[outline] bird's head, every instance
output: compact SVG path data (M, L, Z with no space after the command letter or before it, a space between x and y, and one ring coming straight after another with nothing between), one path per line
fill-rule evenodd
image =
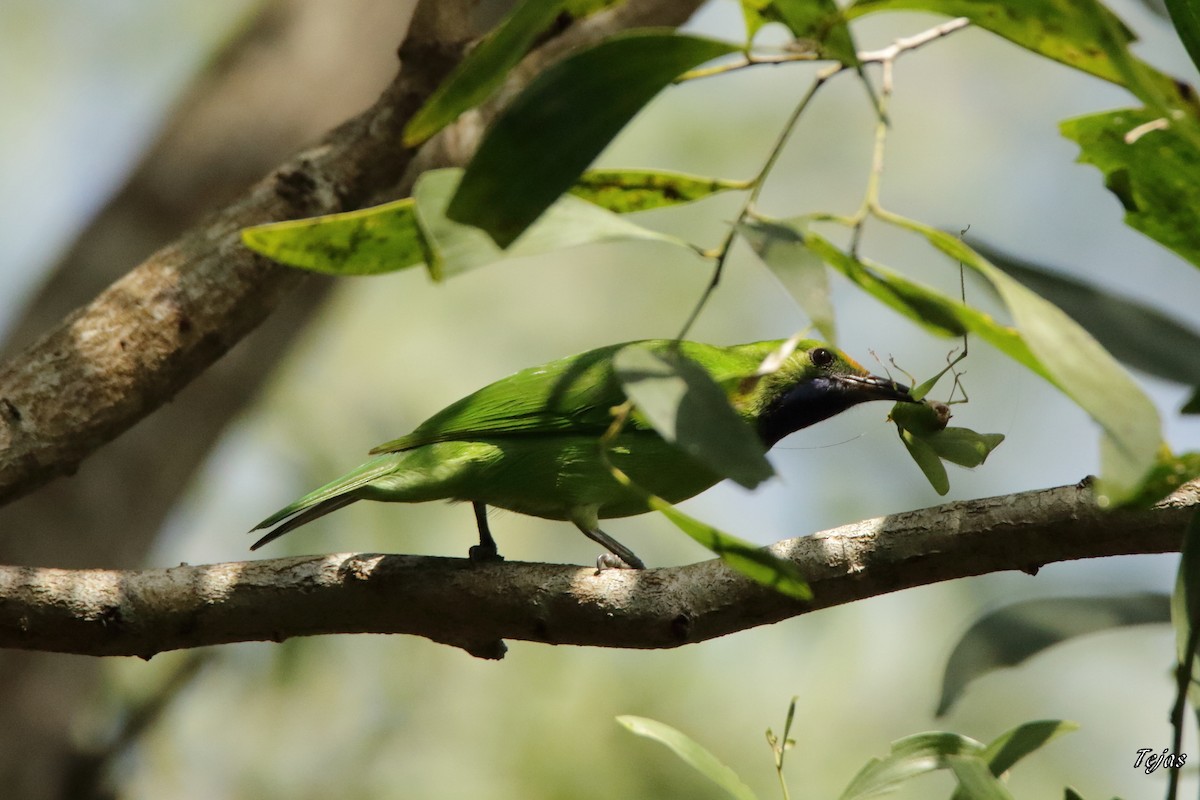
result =
M768 448L791 433L836 415L860 403L876 400L889 400L895 402L914 402L908 387L889 379L871 374L860 364L836 348L816 340L802 340L777 370L765 376L754 392L758 433Z

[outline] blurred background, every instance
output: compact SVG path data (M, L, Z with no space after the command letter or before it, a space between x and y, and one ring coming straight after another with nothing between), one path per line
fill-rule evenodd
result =
M1083 726L1016 769L1010 786L1018 797L1057 797L1068 783L1087 797L1161 797L1167 777L1133 769L1137 749L1168 747L1174 636L1165 625L1090 636L976 683L945 719L933 718L946 656L977 615L1023 598L1171 590L1175 556L1099 560L964 580L891 595L668 652L629 652L513 643L498 664L413 637L350 636L231 646L140 661L0 652L0 783L30 797L216 798L269 797L693 798L722 796L663 750L618 728L614 716L635 713L677 726L713 750L765 798L779 796L764 729L781 729L789 698L799 696L787 771L795 798L835 797L867 758L886 754L890 741L921 730L950 729L985 741L1031 718L1070 718ZM0 510L0 556L6 563L127 568L247 559L249 526L306 490L358 464L370 446L404 433L454 399L523 367L616 341L674 335L710 277L702 261L647 245L600 246L492 266L436 286L419 270L370 279L310 282L283 310L175 401L59 482ZM0 286L0 324L9 354L288 154L371 102L392 77L411 4L381 0L58 3L10 0L0 5ZM981 31L965 30L899 61L882 197L886 207L1092 280L1197 324L1200 273L1122 223L1120 206L1056 130L1060 119L1133 103L1123 91L1044 60ZM790 438L771 451L779 477L754 494L725 483L683 505L685 511L761 544L941 501L912 464L879 406L866 406ZM604 166L655 167L733 178L752 176L814 71L800 66L756 69L668 89L600 158ZM955 407L956 423L1008 438L980 470L952 472L950 500L1071 484L1097 469L1097 433L1084 414L1038 379L974 342L964 378L971 403ZM843 75L808 110L762 198L765 211L779 215L856 209L869 166L874 117L860 85ZM475 534L469 506L359 504L282 539L262 556L355 550L464 555ZM691 337L720 344L787 336L808 322L770 274L741 244ZM840 346L870 366L891 360L920 379L942 367L950 348L835 278ZM592 563L597 547L565 524L497 513L491 525L508 559ZM956 293L959 270L918 241L877 226L863 240L866 255ZM710 556L662 519L646 515L605 526L652 565L683 564ZM1139 55L1194 84L1198 77L1167 22L1136 2L1112 6L1140 34ZM640 221L715 246L741 200L724 196ZM1175 449L1200 449L1200 423L1179 418L1184 390L1145 378ZM924 14L888 14L855 23L860 48L875 49L940 21ZM688 28L740 41L741 11L733 0L713 0ZM952 782L941 774L916 781L900 797L947 795ZM983 287L967 282L968 300L992 308ZM1200 764L1192 729L1183 751Z

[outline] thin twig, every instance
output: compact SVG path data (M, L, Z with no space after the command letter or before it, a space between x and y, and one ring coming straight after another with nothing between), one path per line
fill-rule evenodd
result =
M821 69L784 124L765 160L750 184L750 191L721 245L712 252L715 261L712 277L685 322L677 338L685 338L720 283L739 226L755 215L755 207L767 178L774 168L802 115L820 89L832 78L848 69L845 64L835 63ZM859 59L862 64L881 63L883 68L883 95L878 102L879 115L874 156L867 192L863 205L851 220L853 227L851 253L855 254L864 220L878 205L878 189L882 173L884 144L887 127L886 105L892 90L892 66L896 58L967 26L970 22L965 18L955 18L913 36L897 39L891 46L878 50L859 53ZM746 52L741 60L687 73L680 80L703 78L752 66L813 60L808 54L798 55L756 56Z
M1173 728L1173 738L1171 754L1177 756L1182 750L1184 719L1196 655L1196 650L1200 642L1200 620L1192 619L1190 623L1190 628L1183 659L1177 666L1176 676L1177 680L1177 696L1170 715L1170 722ZM1181 770L1176 768L1168 770L1168 788L1165 800L1176 800L1178 791L1178 783Z

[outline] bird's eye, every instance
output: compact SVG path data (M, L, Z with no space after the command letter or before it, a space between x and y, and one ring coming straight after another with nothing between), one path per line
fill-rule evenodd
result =
M827 349L818 347L809 352L810 357L813 364L819 367L826 367L830 365L834 362L835 358L832 352Z

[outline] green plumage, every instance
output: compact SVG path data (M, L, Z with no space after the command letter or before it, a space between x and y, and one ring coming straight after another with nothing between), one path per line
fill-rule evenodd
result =
M372 459L346 475L302 497L257 525L255 531L283 523L254 544L254 549L307 522L359 499L399 502L439 500L472 501L480 511L486 504L544 518L568 520L631 564L640 565L635 556L600 531L597 520L646 512L645 502L616 482L601 459L597 441L612 422L611 409L626 399L613 367L613 356L627 344L617 344L523 370L456 401L406 435L375 448ZM674 347L705 370L724 389L738 415L756 429L768 447L784 433L793 431L868 399L908 399L905 387L871 376L849 357L818 341L802 341L777 370L757 380L748 380L783 341L767 341L729 347L665 340L630 343L662 354ZM641 487L671 502L682 501L714 485L720 477L663 439L636 412L608 451L611 461ZM480 512L482 558L496 555Z

